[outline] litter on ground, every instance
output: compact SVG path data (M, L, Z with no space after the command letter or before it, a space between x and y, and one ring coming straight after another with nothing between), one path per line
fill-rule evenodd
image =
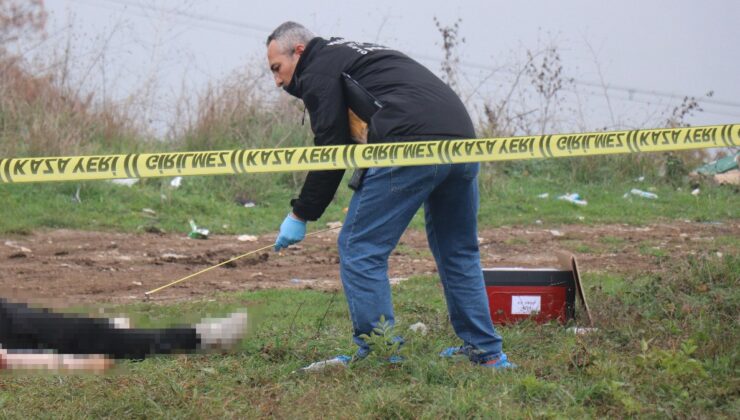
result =
M567 193L558 197L559 200L563 200L579 206L585 206L588 204L586 200L582 199L580 195L577 193Z
M634 189L631 189L629 193L636 196L649 199L656 199L658 198L657 194L633 188Z
M188 235L189 238L194 239L207 239L210 233L209 229L203 228L199 228L192 219L189 222L191 228L191 232Z
M174 188L178 188L181 186L183 177L179 176L174 178L173 178L170 183L170 187Z
M125 186L131 187L132 186L139 182L141 180L138 178L125 178L121 179L113 179L108 181L116 185Z

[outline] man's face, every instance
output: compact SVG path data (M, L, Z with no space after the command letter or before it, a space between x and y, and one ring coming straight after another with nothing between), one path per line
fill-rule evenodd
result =
M267 51L268 64L273 75L277 87L282 87L286 86L290 83L294 73L296 65L305 48L304 44L296 44L292 50L287 52L283 51L274 39L268 46Z

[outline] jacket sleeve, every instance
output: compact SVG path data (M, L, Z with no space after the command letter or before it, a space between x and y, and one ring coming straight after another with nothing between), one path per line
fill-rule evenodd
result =
M302 98L310 117L311 127L315 137L314 144L318 146L340 145L349 143L349 131L347 109L339 75L335 78L319 74L307 74L302 79L303 93ZM290 201L295 215L307 220L316 220L321 216L333 198L344 174L344 170L324 170L320 171L310 171L307 176L298 198Z

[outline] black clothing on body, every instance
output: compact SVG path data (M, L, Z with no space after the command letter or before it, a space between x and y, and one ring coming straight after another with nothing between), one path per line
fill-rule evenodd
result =
M24 304L8 302L0 298L0 346L7 350L53 350L62 354L103 354L118 359L142 359L149 355L172 353L180 351L193 351L199 347L200 340L194 328L140 329L120 329L114 327L109 319L101 318L89 318L76 315L55 313L44 309L31 308Z

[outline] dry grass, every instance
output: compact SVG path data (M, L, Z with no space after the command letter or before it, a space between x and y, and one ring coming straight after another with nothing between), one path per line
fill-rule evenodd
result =
M162 150L207 150L312 145L312 140L307 117L303 125L303 106L299 101L273 88L262 63L254 63L222 80L216 81L199 92L188 92L184 87L165 141L153 141L147 135L146 101L136 101L154 87L148 86L125 101L117 103L103 93L81 86L70 77L73 44L52 52L54 65L39 69L12 55L10 46L21 38L43 37L45 15L42 1L0 0L0 35L0 156L41 156L104 153L125 153ZM477 127L480 136L489 137L533 134L545 129L552 130L563 129L558 124L569 112L562 103L562 90L570 83L560 62L557 47L551 46L544 51L528 52L526 61L512 70L516 77L498 99L485 101ZM541 173L571 181L587 182L632 178L643 175L664 176L676 185L685 182L685 173L705 158L703 152L690 152L672 155L656 154L503 163L495 166L505 174ZM437 22L438 29L444 35L446 64L443 69L450 82L455 79L458 24L444 28ZM674 109L665 125L681 126L689 114L700 110L696 101L688 99ZM540 100L541 109L525 110L517 101L524 91L532 91ZM300 183L302 174L290 174L292 187Z
M65 155L120 150L134 145L141 136L140 132L124 110L108 107L102 111L95 106L95 97L91 94L81 95L78 91L60 85L59 80L53 69L46 74L34 75L22 67L19 60L6 56L0 61L0 153L7 156L38 156Z
M301 125L303 107L299 101L286 95L267 90L269 84L264 82L268 79L258 71L249 70L233 74L219 83L210 85L196 97L194 106L188 107L192 112L181 112L182 115L194 115L183 126L183 130L175 133L176 142L181 143L183 148L190 150L211 150L230 147L253 148L309 145L311 139L308 125Z

